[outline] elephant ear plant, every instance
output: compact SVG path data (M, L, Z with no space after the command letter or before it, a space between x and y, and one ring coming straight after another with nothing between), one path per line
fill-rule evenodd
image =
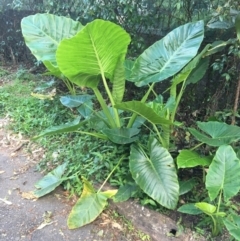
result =
M201 61L204 51L197 56L196 55L203 39L204 29L203 22L189 23L179 27L151 46L138 57L135 61L125 60L130 39L129 34L119 26L111 22L97 19L89 23L70 38L67 36L57 43L54 53L54 61L43 62L50 70L52 66L72 83L78 86L84 86L92 90L101 110L93 110L93 96L89 95L64 96L60 99L63 104L70 108L76 107L81 115L72 122L59 126L51 127L40 134L37 138L47 135L51 135L59 133L74 132L90 135L107 140L119 145L130 144L129 167L133 178L143 191L160 204L173 210L178 203L179 187L177 173L174 161L169 151L170 135L173 126L177 124L175 120L175 114L183 92L191 73ZM95 219L104 208L108 199L114 196L117 191L101 191L103 186L123 159L128 157L124 154L97 192L87 179L83 178L84 188L81 196L69 216L68 221L69 228L76 228L84 225ZM47 175L47 179L36 186L39 190L34 193L39 197L48 193L68 177L63 173L67 166L63 164L60 168L62 170L61 175L55 176L55 170ZM150 86L140 101L134 100L122 103L126 79L135 83L137 87ZM154 84L170 77L174 76L171 83L169 100L165 103L159 94L154 91ZM143 128L143 120L147 120L151 125L151 134L147 146L139 141L139 137ZM151 92L156 95L156 100L147 101ZM107 102L100 91L99 86L103 86ZM51 26L57 28L56 20L53 16ZM92 131L83 131L84 124L90 127ZM181 91L177 93L177 85L181 85ZM131 116L127 116L123 111L131 112ZM44 14L38 17L48 18L48 15ZM118 198L125 188L121 188ZM46 36L51 30L45 30ZM44 49L42 55L48 55ZM41 189L45 191L38 195ZM28 40L28 47L32 41ZM27 25L23 26L23 32ZM61 35L59 31L54 32Z
M215 155L202 157L196 152L192 150L182 150L177 158L177 162L178 168L186 168L198 166L203 166L203 177L208 195L209 198L201 202L185 204L177 210L181 212L194 215L201 214L205 214L211 217L213 225L212 226L212 235L217 236L222 230L223 223L229 232L236 240L240 240L240 217L233 211L229 212L229 205L230 199L237 195L240 190L240 162L239 158L230 144L235 143L240 140L240 127L212 121L214 122L197 122L198 127L202 132L192 128L190 128L191 134L202 144L206 144L212 147L217 147ZM207 175L205 173L207 169Z
M73 36L83 28L83 25L79 22L62 16L58 16L50 14L36 14L23 18L21 22L22 33L26 44L38 61L42 62L48 70L49 72L48 74L54 75L63 80L66 85L71 93L74 94L75 92L74 87L70 81L61 73L57 64L56 57L56 51L60 42L65 38L69 38Z
M197 122L198 130L191 128L189 130L192 135L200 142L197 147L203 144L210 146L212 151L216 148L215 156L210 155L202 157L196 152L192 150L182 150L177 158L177 162L178 168L191 168L197 166L202 166L203 170L203 180L208 196L204 201L193 203L189 203L182 206L177 210L181 212L194 215L199 214L204 214L210 217L212 221L212 233L214 237L221 233L224 226L232 237L236 240L240 240L240 225L239 208L232 205L231 199L238 195L240 190L240 160L239 151L240 127L233 125L236 121L232 121L232 125L228 125L224 123L211 121L209 122ZM235 23L237 38L225 42L221 42L220 45L216 45L205 53L208 55L221 50L223 46L226 46L231 43L240 41L240 14L238 14L235 19ZM237 88L236 98L234 99L238 100L239 94L239 88ZM233 110L236 111L238 105L236 100ZM235 120L235 112L232 120Z

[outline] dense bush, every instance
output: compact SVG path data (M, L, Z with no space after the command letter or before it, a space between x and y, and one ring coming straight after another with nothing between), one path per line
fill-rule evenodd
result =
M225 1L209 1L207 0L199 2L191 0L184 1L178 0L171 1L167 0L159 0L155 1L151 0L146 1L144 0L139 1L133 0L109 0L111 1L101 0L96 1L90 0L77 0L59 1L53 0L49 1L37 0L39 1L27 0L14 0L11 2L5 0L1 0L0 15L1 22L0 23L1 34L0 39L1 54L2 60L15 62L30 60L20 32L20 22L23 17L38 12L48 12L64 16L68 16L85 24L97 18L108 20L121 25L125 30L131 34L132 40L129 53L133 56L136 56L153 43L164 36L171 30L176 27L187 22L206 18L213 9L217 8L218 4Z

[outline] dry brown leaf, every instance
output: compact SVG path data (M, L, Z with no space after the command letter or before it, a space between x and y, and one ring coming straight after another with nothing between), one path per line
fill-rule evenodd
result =
M112 225L113 228L116 228L122 231L123 229L123 228L119 223L113 222Z
M38 197L34 196L33 192L22 192L21 194L22 198L30 200L36 200L37 198Z
M109 224L110 222L111 224L111 220L107 219L105 220L103 221L105 222L101 222L100 225L105 226Z

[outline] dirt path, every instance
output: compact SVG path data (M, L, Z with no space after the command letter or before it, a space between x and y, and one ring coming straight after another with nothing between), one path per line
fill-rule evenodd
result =
M56 192L36 201L31 196L29 192L34 189L33 185L41 176L39 173L35 172L33 167L29 167L29 164L25 156L19 155L13 158L9 156L6 152L1 150L0 153L0 170L3 172L0 177L1 192L0 197L0 234L1 232L0 240L34 240L38 241L43 240L54 240L58 241L63 240L109 240L110 236L105 239L98 237L98 226L93 224L72 232L66 228L66 219L71 207L67 202L67 200L63 193L60 189Z
M43 176L35 170L36 165L36 161L20 150L24 141L18 141L4 129L4 120L0 120L0 210L0 240L9 241L27 240L38 241L69 241L73 240L90 241L115 241L121 241L134 240L125 233L121 225L112 219L109 213L105 212L94 222L79 229L71 230L67 229L67 217L73 204L68 198L65 192L60 188L44 197L37 200L30 194L34 189L34 184Z

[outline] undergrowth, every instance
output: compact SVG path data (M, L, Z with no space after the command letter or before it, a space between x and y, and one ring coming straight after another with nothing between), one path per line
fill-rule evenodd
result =
M119 157L124 151L124 147L111 145L106 141L97 139L90 136L71 133L44 137L37 140L37 143L44 148L45 153L36 167L45 174L64 162L68 162L67 171L68 175L73 177L69 180L63 183L64 188L69 191L70 195L76 194L80 194L82 190L82 185L81 176L92 179L97 183L105 179L107 175L119 161ZM6 117L10 120L8 128L16 133L20 133L29 138L39 134L43 130L51 126L55 126L70 121L75 118L74 113L62 105L59 100L60 95L56 94L53 99L37 99L30 94L41 89L49 80L41 76L35 76L27 74L22 69L15 74L10 76L12 80L2 85L0 89L0 118ZM118 168L110 180L110 184L114 186L121 186L129 176L129 170L126 163L123 162ZM57 86L53 85L48 88L43 88L46 93ZM7 76L10 73L4 72Z
M107 178L108 174L117 164L120 158L126 151L129 146L117 145L113 145L107 141L86 135L82 135L75 133L68 133L59 135L49 136L45 136L37 140L37 143L44 148L45 152L37 166L37 170L42 172L47 173L63 163L68 163L66 173L70 178L63 182L64 189L68 191L70 197L75 194L80 195L83 187L82 178L83 177L93 181L96 186ZM3 84L0 88L0 118L8 117L10 120L8 127L16 133L20 133L30 138L37 135L43 130L51 126L54 126L71 121L76 117L74 111L68 109L61 104L59 98L61 94L57 92L53 99L39 99L31 95L32 92L48 93L55 88L58 89L55 82L44 77L28 75L22 69L20 74L18 73L14 75L4 71L3 76L10 75L13 80ZM119 187L132 181L128 165L128 159L122 161L109 180L110 185ZM171 216L168 210L159 205L153 200L137 189L134 197L139 200L142 205L147 205L153 209ZM180 202L195 202L198 200L203 200L205 196L204 190L199 190L197 185L191 192L181 198ZM209 224L209 218L205 218L202 222L196 222L193 228L199 233L203 232ZM84 126L84 131L90 130L90 127ZM193 175L187 172L182 175ZM191 221L190 227L195 223Z

